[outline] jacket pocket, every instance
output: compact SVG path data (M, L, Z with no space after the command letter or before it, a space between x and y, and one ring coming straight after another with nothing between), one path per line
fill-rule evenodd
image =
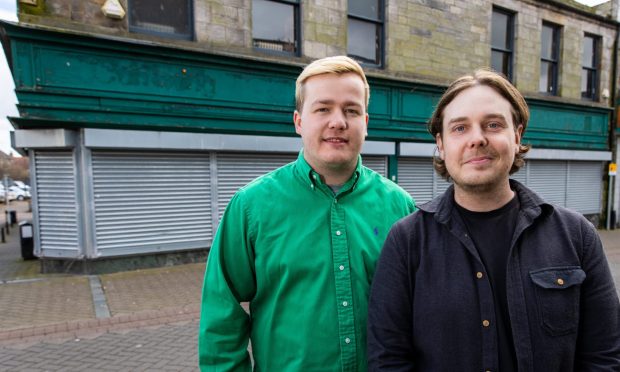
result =
M568 266L566 267L554 267L531 271L530 274L531 279L535 285L536 298L543 328L552 336L558 336L577 332L579 317L580 285L585 280L586 276L585 272L578 266Z

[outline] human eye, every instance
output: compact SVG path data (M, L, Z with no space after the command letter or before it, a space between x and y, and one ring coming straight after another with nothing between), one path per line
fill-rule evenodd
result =
M487 124L487 126L488 128L494 130L501 129L503 127L502 123L496 121L492 121Z
M326 107L317 107L315 110L315 112L322 113L329 112L329 109Z
M360 115L360 110L356 108L348 108L344 110L347 115L356 115L354 116Z
M451 131L457 133L461 133L465 131L465 125L459 124L460 125L456 125L452 126Z

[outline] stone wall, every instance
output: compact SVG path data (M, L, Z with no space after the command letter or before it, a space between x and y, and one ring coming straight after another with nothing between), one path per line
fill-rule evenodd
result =
M561 7L548 1L476 0L467 1L447 0L386 0L385 35L385 69L369 69L373 74L386 75L445 84L459 76L490 64L490 30L493 5L516 12L513 80L519 89L529 96L543 96L538 90L540 70L540 39L543 20L562 26L558 93L562 99L580 100L581 70L581 50L584 32L602 36L600 91L612 89L611 67L615 34L614 25L602 20L601 10L573 4L573 0L561 0ZM105 0L40 0L37 6L20 5L20 21L96 33L111 34L132 38L156 40L165 43L175 43L211 51L221 50L240 54L300 63L330 55L347 54L347 0L301 0L301 57L277 56L252 49L252 0L194 0L194 19L195 41L180 41L149 35L128 32L127 17L122 20L114 20L105 17L100 9ZM584 16L588 9L599 18ZM120 0L123 7L127 10L127 0ZM576 11L572 11L566 6L575 6ZM609 103L602 96L600 103ZM616 7L619 0L611 0Z

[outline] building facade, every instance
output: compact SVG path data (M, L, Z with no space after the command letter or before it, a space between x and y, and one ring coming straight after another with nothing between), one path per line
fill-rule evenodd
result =
M607 163L612 157L618 26L614 16L618 0L594 9L570 1L338 0L119 0L19 0L18 23L0 22L2 40L15 82L20 117L10 118L16 128L15 145L30 154L36 252L49 269L102 267L116 259L147 255L168 261L205 255L223 211L233 192L253 178L294 159L302 144L293 129L294 81L303 66L314 59L346 53L364 64L371 87L369 137L363 151L364 163L402 185L419 202L426 202L449 186L434 173L431 159L435 147L425 125L436 101L450 81L483 66L503 72L526 95L532 116L524 141L533 145L524 169L513 175L550 201L577 210L597 222L606 205Z

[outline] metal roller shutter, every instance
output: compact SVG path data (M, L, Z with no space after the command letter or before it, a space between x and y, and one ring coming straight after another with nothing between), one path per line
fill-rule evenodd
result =
M429 201L441 194L451 185L443 179L435 172L431 158L399 158L398 163L398 184L411 194L417 204L421 204Z
M529 171L528 178L528 187L532 189L548 202L562 206L566 206L567 165L567 161L540 160L528 162Z
M519 182L524 185L527 185L527 181L528 179L527 175L528 171L528 162L526 162L523 167L522 167L515 173L511 175L510 174L510 178L517 180Z
M218 207L218 220L220 219L228 203L237 190L256 178L291 162L297 160L297 154L271 154L229 153L217 153L217 186L218 193L217 197Z
M583 214L596 214L600 213L602 209L601 202L601 188L603 173L603 164L600 162L572 161L569 164L569 170L567 200L567 207L575 210Z
M367 167L386 177L387 177L387 156L362 156L362 164Z
M210 164L209 154L112 152L92 152L93 194L95 209L95 231L97 252L100 256L209 247L213 233L212 222Z
M77 213L78 209L77 205L76 168L75 159L72 151L54 152L34 151L34 171L36 207L38 223L38 242L43 256L78 256L79 242Z

